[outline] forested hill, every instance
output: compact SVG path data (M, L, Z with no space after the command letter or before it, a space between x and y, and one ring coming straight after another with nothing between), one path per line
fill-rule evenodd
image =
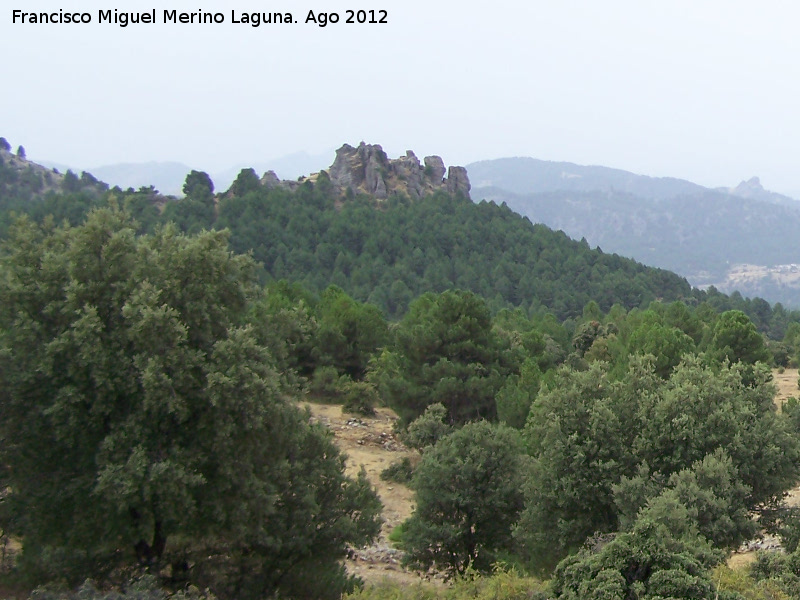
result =
M15 193L0 195L0 234L13 219L9 211L26 212L39 221L48 213L77 225L87 210L112 200L129 209L145 232L170 219L186 232L194 232L206 228L229 228L232 250L252 253L263 265L265 278L296 280L316 292L333 283L357 299L375 304L393 318L402 315L412 300L425 292L459 288L473 291L486 298L492 308L521 307L527 310L552 312L561 319L579 315L588 301L594 300L606 311L616 302L628 308L646 305L657 297L666 300L686 298L693 294L688 282L675 274L597 250L541 225L535 225L507 207L488 202L474 203L465 195L470 186L456 166L445 179L441 159L427 157L423 168L412 154L388 163L379 146L340 149L339 164L365 166L364 184L350 172L330 177L324 172L301 183L282 185L269 178L259 179L252 169L244 169L228 191L215 194L213 183L205 173L193 171L186 179L185 198L167 200L151 188L124 191L117 188L100 193L97 187L42 190L25 195L25 188L14 186ZM337 180L353 181L361 191L369 183L370 163L384 160L373 170L389 183L383 198L342 189ZM26 173L24 158L14 157L15 173ZM400 186L412 181L414 193L405 194ZM84 175L74 181L91 183L94 178ZM2 173L12 176L8 167Z
M655 298L680 299L691 295L688 282L671 272L647 267L633 261L590 248L544 226L534 224L505 207L484 201L476 205L463 196L451 196L441 192L412 202L397 197L377 206L374 200L360 196L340 203L321 186L308 183L296 191L256 189L242 196L227 197L220 201L216 226L231 229L231 246L238 251L251 250L272 277L299 280L316 291L334 282L357 298L378 305L390 316L402 315L412 299L427 291L442 291L453 287L470 290L486 298L494 309L516 306L535 311L546 309L562 319L580 314L588 300L595 300L605 311L616 302L628 307L646 305Z

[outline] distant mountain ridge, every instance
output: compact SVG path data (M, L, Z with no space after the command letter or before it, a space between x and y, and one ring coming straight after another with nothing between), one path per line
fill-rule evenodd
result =
M179 162L166 162L151 161L144 163L122 163L98 167L87 170L99 179L108 183L112 186L118 186L123 189L131 188L135 189L152 186L164 194L171 195L182 195L182 186L187 174L192 170L189 166Z
M476 200L485 199L503 203L532 220L563 231L575 239L585 238L591 245L679 273L698 286L712 285L726 292L737 290L744 294L761 296L771 301L800 307L800 281L785 277L792 264L800 263L800 202L786 196L765 190L756 176L732 188L711 189L680 179L647 177L616 169L523 158L510 158L474 163L467 166Z
M750 200L755 200L777 204L800 210L800 202L794 198L781 194L767 190L762 186L759 177L753 177L746 181L743 181L737 186L733 188L717 188L718 190L743 198Z
M701 186L685 180L667 177L658 178L634 174L627 171L600 166L583 166L572 163L547 161L532 158L516 157L482 161L466 165L474 189L496 187L518 194L523 194L559 191L616 191L654 199L670 198L679 195L697 193L706 189Z
M526 157L514 157L480 161L467 165L467 169L475 189L496 187L518 194L524 194L558 191L607 191L622 192L649 199L667 199L679 196L705 193L711 190L745 198L785 205L800 209L800 200L764 189L758 177L753 177L731 188L710 188L679 178L646 176L619 169L602 166L588 166L567 162L548 161Z

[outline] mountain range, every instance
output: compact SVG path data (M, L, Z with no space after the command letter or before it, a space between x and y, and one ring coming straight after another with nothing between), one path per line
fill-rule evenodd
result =
M800 201L765 189L756 176L729 188L708 188L680 178L650 177L601 166L589 166L525 158L508 158L476 162L467 166L474 202L485 199L501 203L531 219L596 247L680 274L695 286L760 297L792 307L800 307L800 217ZM181 196L184 178L193 169L182 163L153 162L110 165L89 170L95 177L124 189L153 186L164 194ZM276 171L287 181L296 181L298 176L320 171L329 163L330 155L297 153L254 165L255 172ZM238 174L238 166L210 175L217 191L227 190ZM62 172L67 168L57 164Z
M682 274L693 285L701 287L713 286L727 294L736 290L747 296L758 296L791 306L800 305L800 201L765 189L756 176L731 188L709 188L681 179L648 177L617 169L538 160L531 158L507 158L474 163L466 166L472 183L472 195L475 200L485 199L503 203L532 220L564 232L575 239L584 239L591 245Z

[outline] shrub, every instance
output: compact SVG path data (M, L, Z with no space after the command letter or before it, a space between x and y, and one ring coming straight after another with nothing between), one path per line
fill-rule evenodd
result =
M404 443L409 447L417 449L421 451L425 448L436 444L438 440L444 437L452 431L452 427L446 424L444 421L447 415L447 410L443 404L439 403L435 403L427 407L422 415L410 423L408 427L407 432L403 437Z
M331 366L323 366L315 369L308 389L309 393L313 398L323 402L339 402L343 394L343 384L336 368Z
M410 461L409 457L403 457L400 461L396 461L380 473L380 478L385 481L391 481L403 484L407 484L411 481L414 472L414 468Z
M359 382L347 381L340 384L343 407L344 412L355 413L364 416L373 416L375 413L375 407L378 401L378 397L377 392L372 384L365 382Z

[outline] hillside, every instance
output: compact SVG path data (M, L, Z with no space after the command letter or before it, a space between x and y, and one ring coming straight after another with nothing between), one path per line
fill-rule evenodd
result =
M3 582L18 579L30 587L58 581L75 590L86 578L134 592L130 573L147 573L152 590L208 590L222 600L275 597L337 599L354 585L342 566L374 582L389 574L400 587L418 581L401 563L427 576L490 575L498 560L553 577L550 598L619 597L647 589L650 598L717 598L722 587L714 566L777 516L783 526L786 507L777 503L800 477L800 414L791 389L800 357L800 313L692 287L683 278L568 238L493 202L472 202L466 171L437 157L388 157L379 146L342 146L331 167L294 182L245 168L222 193L205 172L191 171L184 180L185 198L164 198L152 188L121 190L66 173L59 187L15 198L27 220L3 211L0 290L0 457L3 507L0 536L16 543ZM380 481L380 473L402 456L410 462L395 471L414 488ZM780 411L766 362L782 366ZM6 171L37 173L19 151ZM93 597L88 584L62 600ZM524 589L544 598L541 582L529 581ZM587 569L605 563L614 581ZM781 531L787 550L798 535ZM690 583L676 595L674 581ZM639 573L628 583L621 573Z
M430 156L420 160L411 152L391 160L379 145L341 146L330 168L298 180L281 180L271 171L259 177L253 169L243 169L228 190L217 194L209 175L193 170L186 180L189 192L184 199L166 199L151 188L124 190L93 186L91 175L68 177L79 185L38 195L27 189L0 199L0 236L13 220L12 211L27 213L38 221L48 214L77 225L88 210L112 200L128 209L146 233L165 221L174 221L184 232L228 228L232 250L251 253L263 265L263 278L296 280L317 293L334 283L359 300L375 304L393 319L403 314L412 299L426 292L459 288L473 291L486 298L494 310L510 307L555 314L560 320L580 315L587 302L594 299L604 311L617 302L627 308L647 305L654 299L674 300L691 297L692 291L685 278L592 248L544 226L535 225L509 208L487 202L473 203L470 199L470 182L464 167L446 166L440 157ZM35 169L34 163L25 162L25 169Z
M694 286L712 285L728 293L737 290L747 296L762 296L773 302L779 301L792 306L800 306L800 281L784 276L800 258L800 246L796 234L800 225L800 203L790 198L764 190L756 177L733 188L712 190L679 179L646 177L613 169L522 159L505 159L472 164L468 168L475 185L473 197L507 204L513 210L577 239L585 237L590 244L684 275Z
M580 315L584 305L593 298L605 311L616 302L628 308L644 305L657 298L670 300L688 297L693 293L688 283L677 275L597 250L541 225L535 225L506 207L487 202L475 204L469 198L470 183L461 167L451 167L446 171L440 157L425 157L424 168L411 152L398 159L388 159L379 146L343 146L331 168L300 183L242 174L219 202L214 226L231 229L231 247L238 252L252 251L270 277L297 280L316 292L333 282L358 299L375 304L393 318L403 314L412 298L425 292L459 288L473 291L487 299L495 310L508 307L551 311L560 319Z

